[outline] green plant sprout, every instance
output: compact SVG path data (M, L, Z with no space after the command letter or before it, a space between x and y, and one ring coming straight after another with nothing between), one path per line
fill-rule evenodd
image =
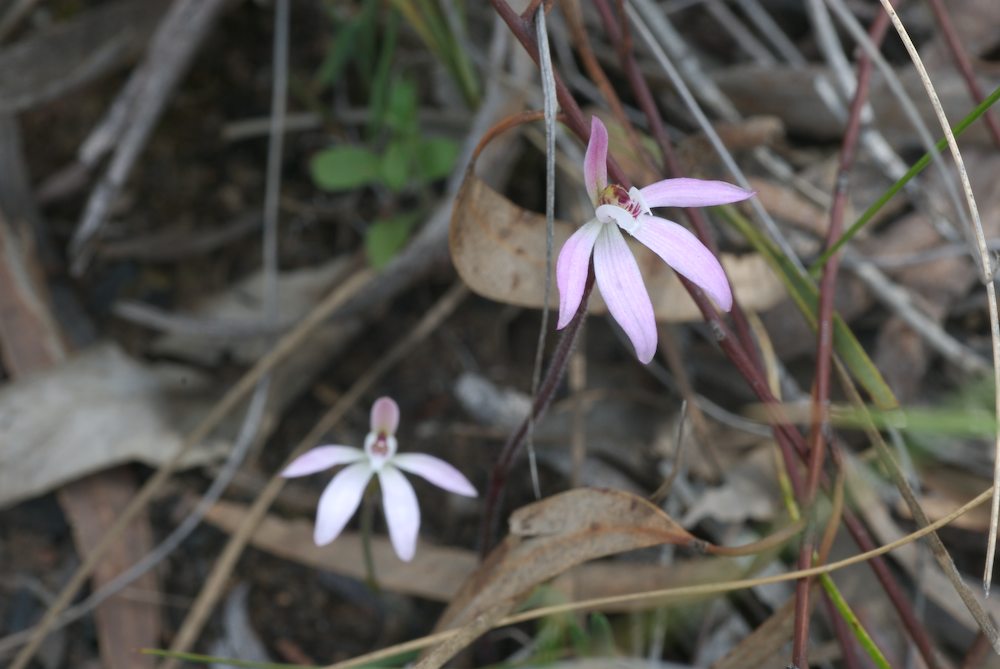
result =
M368 187L382 188L397 197L422 189L450 174L458 157L459 145L449 138L424 135L418 125L417 83L404 74L393 75L400 19L400 14L452 75L470 107L478 104L478 84L444 12L433 2L426 0L417 2L395 1L390 4L380 27L380 2L366 0L358 13L338 25L329 49L311 84L313 93L336 83L350 66L354 65L367 95L369 113L365 141L356 143L338 143L315 154L310 161L310 174L317 187L330 192L343 192ZM410 207L405 212L382 215L371 222L365 233L365 249L370 264L377 269L383 268L407 242L424 209Z

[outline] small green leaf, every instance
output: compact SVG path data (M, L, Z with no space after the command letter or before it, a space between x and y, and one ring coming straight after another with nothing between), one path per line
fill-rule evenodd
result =
M614 635L614 631L608 618L600 612L591 613L589 624L590 651L593 655L601 657L613 657L617 652Z
M381 158L380 175L382 181L391 191L399 191L409 182L411 171L411 154L405 142L399 141L393 141L386 148Z
M414 83L407 79L396 79L390 87L385 114L385 124L401 135L415 135L417 131L417 92Z
M310 172L315 183L321 188L331 191L346 191L368 184L379 179L380 163L379 156L365 147L345 145L332 147L315 154L310 162Z
M418 213L407 213L385 219L377 220L371 224L367 231L365 241L366 251L370 264L376 269L382 269L407 242L412 228L418 218Z
M421 141L416 156L419 175L424 181L434 181L448 176L451 172L458 157L459 148L457 143L447 138L429 138Z
M576 657L590 657L592 654L593 645L590 637L586 629L571 619L567 621L566 634L571 647Z

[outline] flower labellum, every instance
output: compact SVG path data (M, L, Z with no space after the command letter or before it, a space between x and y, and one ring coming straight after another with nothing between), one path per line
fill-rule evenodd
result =
M281 474L287 478L306 476L339 465L348 465L331 480L320 497L314 532L314 540L317 545L325 545L337 538L360 504L365 490L373 475L378 475L384 510L393 547L401 560L410 561L414 555L420 522L420 513L414 489L400 471L405 471L422 477L436 486L463 496L476 497L477 492L470 482L453 466L434 456L418 453L398 454L395 434L399 421L399 407L390 397L382 397L376 400L371 410L370 431L365 439L364 449L341 445L327 445L313 448L292 461Z
M728 280L719 261L692 233L678 224L652 215L651 209L659 207L701 207L732 203L751 198L755 193L725 182L685 178L666 179L639 189L633 187L627 191L620 185L607 183L608 134L604 124L595 115L584 161L585 186L597 213L595 218L582 226L565 243L558 256L556 274L560 295L559 330L570 322L581 301L592 255L596 281L610 313L629 337L641 362L648 363L655 353L657 342L656 324L652 305L637 264L622 234L626 232L652 251L677 272L701 288L726 312L732 307L732 295Z

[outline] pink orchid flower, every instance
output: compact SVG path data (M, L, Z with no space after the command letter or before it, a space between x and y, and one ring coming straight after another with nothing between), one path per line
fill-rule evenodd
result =
M619 184L607 184L607 166L608 134L603 124L595 115L584 161L584 174L587 191L596 209L596 217L577 230L565 243L557 259L556 276L560 295L559 330L570 322L581 302L592 254L596 281L610 313L629 337L641 362L648 363L655 353L657 342L656 324L652 305L637 264L620 230L624 230L652 251L677 272L701 288L726 312L732 307L732 295L728 280L717 258L687 229L673 222L651 215L651 208L712 206L737 202L752 197L754 193L725 182L683 178L666 179L639 189L634 187L627 191Z
M371 408L370 431L366 437L363 450L345 445L326 445L311 449L294 460L281 474L287 478L306 476L342 464L348 465L333 478L320 497L314 532L314 542L321 546L332 542L341 532L360 504L366 488L373 475L378 474L384 510L393 547L401 560L410 561L414 555L420 522L420 513L414 489L400 470L420 476L439 487L463 496L476 497L477 492L470 482L453 466L434 456L418 453L398 454L395 432L399 422L399 407L390 397L380 397Z

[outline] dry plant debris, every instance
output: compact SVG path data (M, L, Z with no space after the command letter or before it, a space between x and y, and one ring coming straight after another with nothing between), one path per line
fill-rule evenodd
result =
M1000 605L979 595L991 514L964 505L990 483L997 427L986 282L1000 243L1000 137L995 109L963 122L1000 84L1000 5L990 0L897 2L895 27L879 3L730 1L346 0L27 2L0 3L0 662L13 667L175 667L185 657L346 667L382 655L393 666L713 666L994 666ZM731 208L668 210L719 258L733 290L733 311L721 314L699 289L634 240L628 242L650 297L660 354L643 366L607 306L587 265L581 308L556 320L559 252L601 204L629 210L619 223L627 239L645 223L630 187L678 177L738 183L756 196ZM384 394L396 398L403 414L399 443L455 464L481 496L456 499L417 479L421 533L412 562L397 559L370 489L356 520L327 547L313 544L312 517L327 479L320 475L285 485L276 477L291 455L322 443L363 444L367 405ZM781 575L874 551L943 518L949 526L860 565L781 583ZM941 136L932 87L961 149L899 180ZM593 117L608 127L608 161L584 165ZM857 219L864 222L831 263L819 261ZM640 594L696 586L682 598L643 599ZM586 617L558 608L594 599ZM968 201L955 167L964 164L972 190ZM160 659L136 649L169 649Z

